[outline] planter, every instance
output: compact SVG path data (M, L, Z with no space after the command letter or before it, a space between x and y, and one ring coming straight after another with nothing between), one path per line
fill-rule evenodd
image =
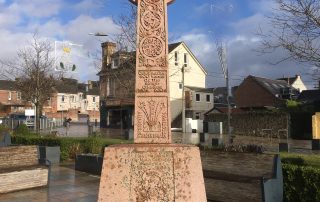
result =
M11 145L11 138L10 134L6 133L2 133L4 134L0 134L0 147L5 147Z
M60 146L48 147L50 146L39 146L38 149L39 149L39 153L40 157L39 159L40 163L47 163L46 159L47 161L48 159L51 163L52 164L59 164L60 162Z
M101 175L102 165L103 161L103 157L101 155L93 154L78 154L80 155L76 155L75 166L75 170L76 170L92 174L97 175Z

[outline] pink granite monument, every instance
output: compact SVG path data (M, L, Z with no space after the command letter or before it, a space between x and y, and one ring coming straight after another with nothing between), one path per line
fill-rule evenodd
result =
M168 80L168 41L167 18L167 4L174 0L129 0L138 6L137 19L136 81L135 102L135 115L134 144L130 145L118 145L107 147L105 150L101 177L98 201L117 202L155 202L159 201L164 202L183 201L206 202L206 197L200 155L198 147L187 145L181 145L171 144L170 108L170 104Z

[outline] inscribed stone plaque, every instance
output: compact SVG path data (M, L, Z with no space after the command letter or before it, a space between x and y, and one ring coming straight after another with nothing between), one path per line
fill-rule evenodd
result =
M174 183L173 152L167 151L162 151L158 152L134 152L130 171L131 181L130 199L133 201L174 201L174 187L175 189Z

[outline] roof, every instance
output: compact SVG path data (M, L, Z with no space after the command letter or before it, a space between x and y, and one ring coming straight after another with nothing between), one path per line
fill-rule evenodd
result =
M228 112L228 108L226 107L218 107L216 106L212 108L212 109L205 113L206 116L212 113L220 113L227 114ZM238 108L231 107L231 113L238 113L245 112L242 109Z
M100 95L100 89L96 87L93 88L88 90L87 95Z
M185 86L187 89L197 92L212 93L213 93L213 89L215 88L205 88L195 87L189 86Z
M78 92L78 81L75 79L66 78L62 78L62 79L58 81L55 87L56 91L58 91L58 93L75 94L79 93Z
M306 91L302 91L298 98L299 101L305 102L309 102L320 101L320 90L304 90Z
M275 80L259 77L254 76L250 75L249 74L248 79L249 77L253 79L263 87L269 91L269 92L273 94L273 95L282 94L282 90L285 88L292 88L286 81L280 80Z
M298 76L297 74L295 77L286 77L288 78L285 77L276 79L279 80L284 81L288 84L291 85L297 80Z
M14 81L6 80L0 80L0 90L15 90L15 85Z
M168 45L168 49L170 53L172 51L180 45L183 43L181 42L176 42L178 43L173 43Z

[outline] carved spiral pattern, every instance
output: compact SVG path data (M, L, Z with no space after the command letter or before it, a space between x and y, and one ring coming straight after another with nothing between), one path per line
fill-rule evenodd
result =
M147 37L142 41L141 48L142 53L148 57L157 57L162 53L163 47L163 42L159 39L155 37Z
M148 11L147 12L146 11L142 17L142 21L141 19L143 27L147 30L151 30L155 29L159 27L161 23L161 19L160 15L154 12Z

